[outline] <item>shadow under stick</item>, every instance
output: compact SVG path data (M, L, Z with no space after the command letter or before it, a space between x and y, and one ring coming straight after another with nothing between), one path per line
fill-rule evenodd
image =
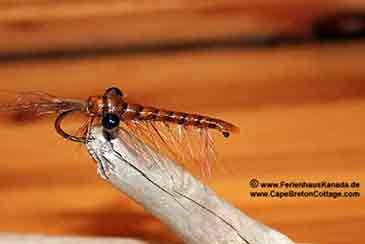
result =
M145 145L144 153L148 153L149 157L142 157L123 139L122 130L116 138L107 140L101 127L95 127L90 134L90 139L86 145L89 152L97 163L98 173L105 180L137 202L167 225L188 244L238 243L247 244L290 244L294 243L282 234L250 218L220 198L216 194L201 183L176 163L160 155Z

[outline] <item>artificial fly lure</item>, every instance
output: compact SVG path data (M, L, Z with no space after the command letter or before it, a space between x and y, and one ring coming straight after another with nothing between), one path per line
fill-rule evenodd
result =
M55 128L58 134L68 140L81 143L85 143L88 139L88 135L92 127L101 124L107 135L124 135L123 138L137 152L142 155L146 152L135 139L136 138L151 147L156 151L161 153L173 159L194 161L203 165L207 174L210 174L210 163L215 160L215 152L213 139L210 133L211 130L219 131L225 137L229 137L230 133L237 132L238 128L232 124L219 119L213 118L206 116L172 111L128 103L122 91L116 87L112 87L107 89L103 95L99 96L90 96L86 101L71 99L63 99L46 93L40 92L15 93L15 99L9 103L0 105L0 112L12 112L21 114L24 113L34 116L40 116L48 114L56 114L58 115L55 121ZM63 129L61 125L64 119L72 113L80 113L87 116L87 121L81 129L81 135L70 134ZM118 133L122 130L127 133Z

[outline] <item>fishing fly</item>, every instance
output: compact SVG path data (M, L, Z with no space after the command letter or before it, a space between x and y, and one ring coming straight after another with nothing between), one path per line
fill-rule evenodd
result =
M101 125L106 133L110 140L113 136L122 136L125 141L139 153L142 155L147 152L135 140L135 138L151 147L156 151L165 155L173 159L182 160L192 160L195 162L202 163L207 173L210 174L210 163L215 160L214 140L209 132L213 130L220 132L224 137L228 137L232 132L238 132L238 128L232 124L222 120L197 114L184 113L144 106L137 104L128 103L125 98L124 93L119 89L115 87L111 87L106 90L103 95L95 96L91 96L86 100L67 99L61 98L42 92L37 92L17 93L14 100L6 104L0 105L0 111L3 112L25 113L34 116L41 116L49 114L56 114L55 127L57 133L67 140L80 143L86 143L91 128L96 125ZM65 131L62 126L64 119L74 113L80 113L86 116L87 120L80 130L80 135L73 134ZM126 133L119 133L122 131Z

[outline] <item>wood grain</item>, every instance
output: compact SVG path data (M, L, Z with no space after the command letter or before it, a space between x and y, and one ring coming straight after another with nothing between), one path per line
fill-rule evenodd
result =
M225 1L219 0L217 1L161 1L139 1L138 3L129 1L109 1L105 2L95 1L58 1L52 4L48 1L30 1L26 3L15 1L0 3L1 12L0 19L0 54L5 55L24 53L34 53L61 50L84 50L101 49L109 47L120 48L131 45L138 45L157 44L163 42L176 42L256 35L269 35L273 33L284 33L309 34L312 22L318 17L325 14L341 11L365 8L364 1L340 1L336 3L325 1L260 1L244 2L236 0Z
M217 147L221 157L216 173L209 183L217 192L251 216L281 231L297 242L324 243L362 243L365 239L361 232L365 223L365 198L315 199L311 198L273 199L255 199L249 196L249 179L256 178L261 181L360 181L362 195L365 176L364 160L365 156L364 132L365 116L365 96L364 41L326 45L314 44L263 49L228 48L223 49L129 54L116 52L109 54L35 59L26 58L15 61L1 60L0 65L0 89L20 91L41 90L63 97L82 98L101 93L111 85L119 86L132 102L190 112L197 112L222 118L237 124L242 132L226 140L217 137ZM266 33L284 31L305 33L313 17L342 9L357 9L364 6L363 1L256 1L248 3L236 1L162 1L152 4L148 1L110 1L103 3L96 1L17 1L0 2L0 50L2 54L36 53L42 51L91 49L155 41L186 40L220 36L225 37L240 33ZM0 231L31 233L124 236L158 240L176 240L175 236L138 206L97 178L94 165L82 146L62 140L53 130L53 117L21 123L1 115L0 132L1 137L0 204L1 208ZM69 124L77 129L79 120Z

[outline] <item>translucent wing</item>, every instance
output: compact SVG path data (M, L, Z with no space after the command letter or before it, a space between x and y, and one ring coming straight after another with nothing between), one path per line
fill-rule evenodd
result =
M123 122L120 128L127 132L122 134L126 135L129 133L159 153L175 161L183 163L185 167L192 166L191 162L194 164L199 166L202 175L210 177L212 165L216 159L216 153L214 149L214 142L209 130L206 128L200 128L192 126L185 126L172 123L156 121L136 121L132 120ZM124 136L123 140L127 141L141 157L150 157L149 153L141 143L132 137Z

